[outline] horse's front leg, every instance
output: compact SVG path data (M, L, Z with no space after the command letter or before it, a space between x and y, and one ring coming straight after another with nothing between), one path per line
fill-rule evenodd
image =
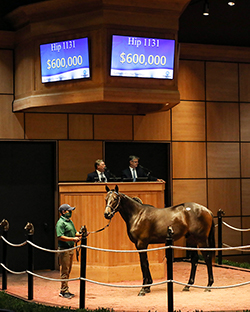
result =
M152 284L153 282L150 271L149 266L148 258L147 256L147 252L143 252L139 253L140 257L140 261L141 269L143 277L143 285ZM145 286L147 287L142 287L138 295L139 296L144 296L145 294L150 292L150 286Z

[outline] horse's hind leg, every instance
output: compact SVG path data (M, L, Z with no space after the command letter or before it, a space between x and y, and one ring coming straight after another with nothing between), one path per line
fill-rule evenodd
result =
M205 262L207 266L208 279L208 283L207 287L213 286L212 285L214 281L213 275L212 260L213 256L212 258L212 252L202 251L202 254L204 258ZM212 291L209 289L205 289L205 291Z
M197 250L192 250L191 252L190 250L191 260L191 270L189 279L188 283L189 285L193 285L195 280L196 271L198 262L198 254ZM188 286L186 285L183 289L183 291L189 291L190 286Z
M152 284L153 281L151 275L149 268L149 264L147 254L146 252L141 252L143 253L139 253L140 257L141 270L143 275L143 285L150 284ZM144 296L145 294L150 292L150 286L145 286L147 287L142 287L138 295L139 296Z

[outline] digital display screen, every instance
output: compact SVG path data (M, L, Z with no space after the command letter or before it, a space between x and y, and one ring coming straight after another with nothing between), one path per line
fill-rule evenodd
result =
M90 78L89 57L88 38L82 38L78 39L58 42L40 45L41 71L42 79L42 83L76 79Z
M161 39L138 37L114 35L112 37L111 65L110 76L132 77L145 78L170 79L173 79L174 65L175 40L169 39Z

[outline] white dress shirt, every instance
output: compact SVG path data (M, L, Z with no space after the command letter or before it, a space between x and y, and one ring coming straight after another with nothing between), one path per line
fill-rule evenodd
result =
M134 181L136 181L137 175L136 169L134 168L129 167L130 169L133 180Z
M96 171L98 175L99 181L102 182L103 182L103 178L105 183L106 181L107 183L107 179L104 173L105 172L99 172L101 171L97 170Z

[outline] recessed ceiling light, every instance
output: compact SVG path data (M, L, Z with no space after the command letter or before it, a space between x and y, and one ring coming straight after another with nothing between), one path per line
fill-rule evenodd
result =
M203 13L204 16L208 16L209 14L209 4L208 0L205 0L204 4Z
M228 1L228 5L230 6L234 6L235 4L235 2L233 1Z

